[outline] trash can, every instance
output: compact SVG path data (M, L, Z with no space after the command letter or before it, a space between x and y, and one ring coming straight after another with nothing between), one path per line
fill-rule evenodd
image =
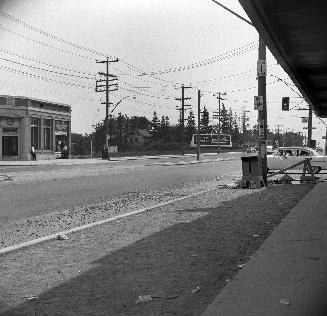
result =
M242 161L242 187L245 188L260 188L264 186L263 169L263 160L260 156L254 155L248 155L250 156L245 156L241 157Z

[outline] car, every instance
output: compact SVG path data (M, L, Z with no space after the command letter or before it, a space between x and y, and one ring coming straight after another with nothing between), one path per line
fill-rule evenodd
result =
M311 148L307 147L295 147L280 147L271 154L267 156L267 164L268 170L280 170L288 167L299 162L304 160L306 158L311 158L311 163L312 169L314 173L318 173L322 170L327 169L327 156L320 155L318 152ZM294 168L296 170L303 169L303 165L300 165Z

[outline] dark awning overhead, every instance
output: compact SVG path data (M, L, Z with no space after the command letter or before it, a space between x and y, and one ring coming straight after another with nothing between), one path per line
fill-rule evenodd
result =
M316 114L321 117L327 117L327 9L327 0L239 0L240 3L270 50L280 64L288 74L306 99L306 100L313 108Z

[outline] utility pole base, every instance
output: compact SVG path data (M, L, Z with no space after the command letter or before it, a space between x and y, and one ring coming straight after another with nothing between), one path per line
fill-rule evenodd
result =
M242 180L242 188L244 189L248 188L249 189L259 189L265 186L264 181L262 176L257 176L259 177L243 177Z
M241 156L242 162L242 188L254 188L259 189L265 186L265 184L263 172L263 160L261 157L257 156L243 156L242 158Z

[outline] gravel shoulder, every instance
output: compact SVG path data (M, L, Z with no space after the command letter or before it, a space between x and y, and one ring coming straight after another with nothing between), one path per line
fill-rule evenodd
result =
M212 186L213 190L208 193L144 212L138 215L119 220L69 235L69 240L54 240L0 256L0 315L199 315L226 284L237 272L288 213L312 188L311 184L285 185L274 185L258 190L247 190L220 188L214 187L214 182L198 183L197 189L207 189ZM126 196L126 200L117 200L114 208L110 209L106 202L79 210L66 210L65 219L83 217L82 214L95 214L93 220L104 214L110 217L115 212L123 212L132 208L158 202L174 196L181 196L195 189L193 185L188 189L174 187L164 192L140 192ZM43 223L56 222L56 217L42 219ZM10 238L2 241L7 245L17 241ZM10 233L5 227L1 227L1 235ZM142 302L141 295L148 295L142 298L152 300ZM24 231L21 236L27 236ZM123 203L127 209L122 208ZM33 296L38 297L29 300Z

